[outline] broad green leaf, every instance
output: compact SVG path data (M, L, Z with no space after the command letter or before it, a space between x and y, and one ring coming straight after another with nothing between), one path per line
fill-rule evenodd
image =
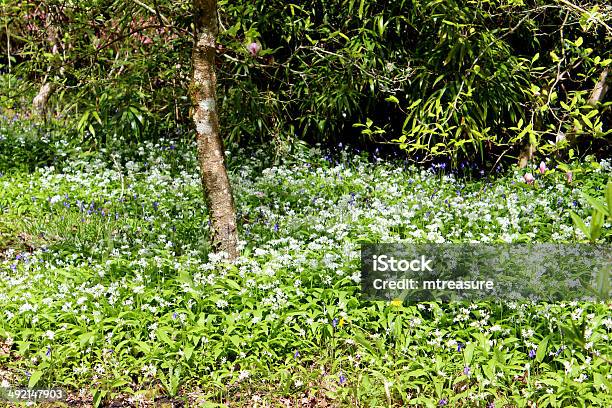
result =
M548 343L549 341L549 336L547 336L540 342L537 348L536 357L536 361L538 362L542 362L546 355Z
M608 215L611 219L612 217L612 181L609 181L606 187L606 191L605 194L607 203Z
M391 95L392 96L387 97L385 100L389 102L395 103L399 103L399 101L395 96Z
M603 202L586 194L582 194L587 202L596 210L607 216L608 212L607 205Z
M470 342L465 348L464 359L465 357L465 364L469 366L470 365L472 361L476 343L472 342Z
M38 370L32 373L28 382L28 387L30 388L34 388L38 383L42 376L42 371Z
M571 211L570 212L571 217L574 222L575 225L583 232L585 236L590 237L590 233L589 229L584 222L575 212Z

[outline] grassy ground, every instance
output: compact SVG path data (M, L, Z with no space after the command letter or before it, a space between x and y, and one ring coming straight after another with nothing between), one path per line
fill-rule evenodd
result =
M528 186L516 171L473 180L440 173L440 169L418 170L401 163L371 162L342 152L334 160L306 151L279 165L263 168L258 154L231 159L244 255L233 265L226 264L221 256L207 252L207 221L192 146L177 146L165 141L136 150L85 155L30 173L10 171L0 177L0 376L3 386L65 387L71 391L71 405L160 406L164 404L252 406L455 406L459 407L554 406L612 406L612 303L499 304L494 302L399 305L361 299L359 292L359 242L576 242L585 238L572 224L569 209L588 219L588 209L581 192L598 196L612 173L610 162L576 164L570 184L564 172L550 171ZM605 225L602 241L611 242L610 225Z

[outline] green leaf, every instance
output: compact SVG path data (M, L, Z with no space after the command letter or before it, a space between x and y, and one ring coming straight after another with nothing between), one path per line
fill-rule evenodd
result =
M606 191L605 193L607 204L608 213L608 217L612 218L612 181L609 181L606 187Z
M97 111L92 111L92 115L100 125L102 125L102 121Z
M539 343L536 354L536 361L538 362L542 362L546 355L549 338L551 336L547 336Z
M107 393L107 391L105 390L97 389L94 393L93 400L93 404L94 408L95 408L99 407Z
M399 103L399 100L394 96L392 95L388 97L384 100L386 101L394 103Z
M600 237L603 224L604 220L604 214L597 210L593 210L590 228L590 242L594 242Z
M570 210L570 214L572 219L574 223L585 235L585 236L590 237L590 233L588 228L584 222L575 212L571 211Z
M79 343L81 347L84 347L88 342L89 344L93 343L93 339L95 338L95 333L93 332L86 332L88 333L84 333L79 336Z
M237 347L235 348L240 348L240 344L241 340L239 336L235 335L231 335L233 336L230 336L230 341Z
M171 346L174 345L175 342L169 337L167 332L165 329L159 328L158 327L157 333L157 337L162 341L167 344Z
M418 99L411 104L408 108L408 110L410 110L414 108L422 102L422 99L420 98Z
M474 351L475 349L476 343L472 342L470 342L465 348L465 352L464 356L465 360L465 364L469 366L473 358Z
M377 355L370 342L365 339L361 334L355 332L354 336L355 340L373 355Z
M593 208L599 212L600 212L605 215L609 215L608 213L608 209L606 208L606 204L603 202L586 194L583 194L583 195L585 199Z
M37 384L41 378L43 373L39 369L31 374L28 384L29 389L30 388L34 388Z
M183 351L184 353L185 358L188 362L190 360L192 355L193 355L194 349L194 347L188 346L189 347L185 347Z

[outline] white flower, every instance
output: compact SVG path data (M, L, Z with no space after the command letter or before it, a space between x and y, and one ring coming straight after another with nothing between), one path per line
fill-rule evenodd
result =
M154 365L150 364L143 366L143 367L141 371L145 377L153 377L156 375L157 369Z
M51 205L55 204L60 201L62 200L62 196L58 195L55 195L49 199L49 201Z
M573 312L572 312L571 316L572 320L574 320L576 321L580 319L583 313L583 309L582 308L578 308Z

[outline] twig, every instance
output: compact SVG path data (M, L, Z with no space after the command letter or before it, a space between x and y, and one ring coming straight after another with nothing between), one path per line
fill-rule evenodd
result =
M161 21L159 21L162 26L165 25L169 25L169 21L162 15L161 14L157 8L153 8L142 2L138 0L133 0L134 2L147 10L152 13L156 15L156 17ZM156 0L154 4L157 4Z
M567 0L558 0L559 2L564 4L571 8L581 12L582 13L588 14L590 16L600 24L607 29L608 32L612 33L612 27L597 17L592 14L588 11L584 9L579 6L572 3Z

